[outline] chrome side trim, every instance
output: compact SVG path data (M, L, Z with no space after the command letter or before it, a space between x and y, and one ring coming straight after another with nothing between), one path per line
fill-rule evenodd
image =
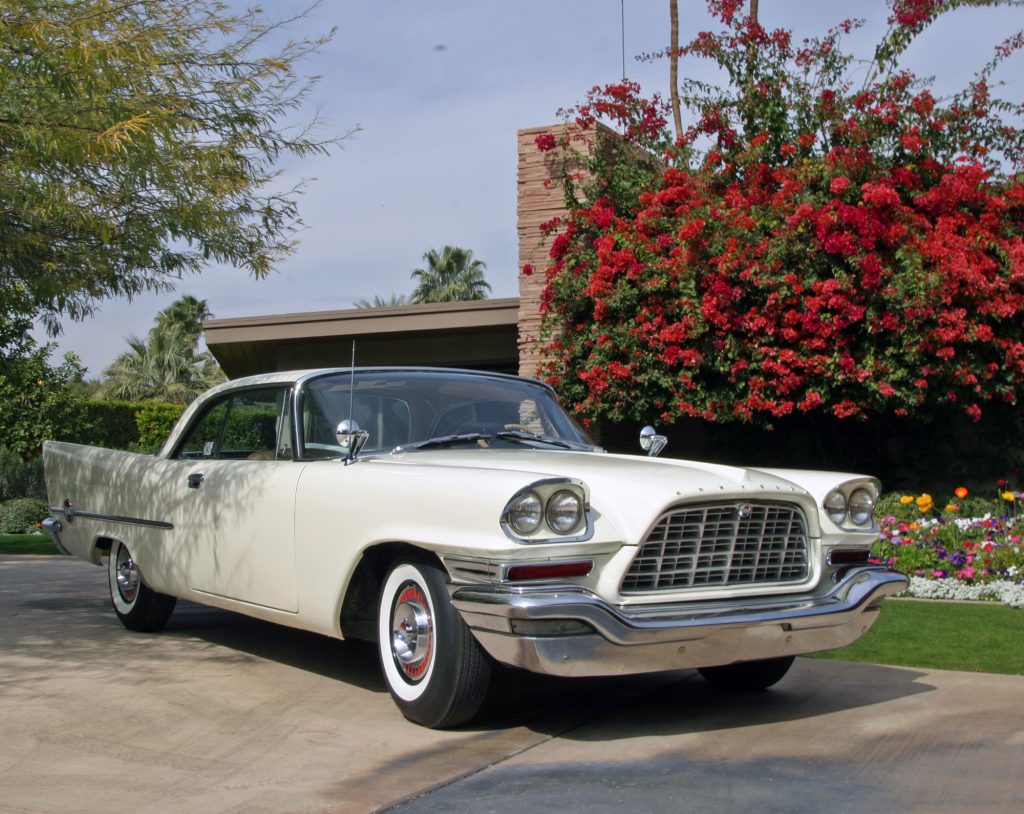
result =
M83 511L75 508L72 512L67 512L73 517L67 517L68 523L73 519L84 518L103 521L154 528L162 530L170 530L174 528L173 524L163 521L145 519ZM65 508L61 507L49 507L49 512L54 515L66 516Z

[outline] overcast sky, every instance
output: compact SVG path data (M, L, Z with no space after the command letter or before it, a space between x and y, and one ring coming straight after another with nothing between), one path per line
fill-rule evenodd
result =
M327 0L293 31L312 35L337 25L335 40L304 64L306 72L323 76L314 96L326 121L326 132L339 133L359 125L361 131L328 158L316 157L283 164L288 178L315 178L299 203L305 225L297 252L266 280L255 280L240 270L217 266L183 280L174 294L104 302L98 316L81 323L66 322L56 357L69 350L79 354L94 379L126 347L125 336L146 334L157 311L185 293L207 300L216 318L349 308L358 299L412 292L411 273L427 250L449 244L471 249L486 264L493 297L517 296L516 179L516 130L559 121L555 111L579 101L591 86L621 79L624 37L626 76L667 97L668 62L636 62L635 55L662 50L668 43L668 0ZM904 62L920 76L936 75L939 92L959 89L990 57L995 44L1024 25L1021 9L968 9L955 12L921 36ZM884 0L760 0L762 25L791 27L797 39L819 34L854 12L866 18L866 26L848 40L853 50L866 58L885 29L888 13ZM711 27L703 0L680 0L681 42ZM1006 98L1023 99L1024 63L1019 55L1001 73ZM261 4L274 17L300 5L289 0L267 0Z

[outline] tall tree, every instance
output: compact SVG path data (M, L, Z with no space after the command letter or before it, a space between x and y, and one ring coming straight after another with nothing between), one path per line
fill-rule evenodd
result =
M681 109L678 79L679 45L678 0L670 0L670 40L669 53L670 75L670 95L676 139L682 138L683 134L682 130Z
M40 317L54 331L62 316L79 318L92 312L100 299L170 289L184 274L198 272L209 261L231 263L262 278L293 248L293 234L300 225L296 204L299 188L278 188L275 165L281 157L325 153L345 137L317 137L314 122L296 129L289 119L303 104L316 79L297 75L296 64L322 46L329 37L301 37L276 47L284 22L269 21L256 9L237 13L216 0L0 0L0 314Z
M197 341L202 331L202 322L213 316L209 309L207 301L198 299L190 295L184 295L159 313L156 318L156 328L170 328L177 325L185 334L192 335Z
M446 245L440 253L432 248L422 256L427 267L414 269L411 276L418 283L411 297L412 303L424 303L486 299L491 287L484 277L485 263L475 259L471 250Z

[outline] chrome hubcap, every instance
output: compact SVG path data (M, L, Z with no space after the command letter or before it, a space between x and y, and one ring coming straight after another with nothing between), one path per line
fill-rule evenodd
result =
M425 597L419 587L410 582L402 586L393 610L391 620L392 642L392 652L396 663L407 678L415 682L423 676L429 666L432 649L433 628L428 604Z
M120 546L116 558L115 570L117 589L122 599L127 603L132 603L137 595L140 577L138 569L125 546Z

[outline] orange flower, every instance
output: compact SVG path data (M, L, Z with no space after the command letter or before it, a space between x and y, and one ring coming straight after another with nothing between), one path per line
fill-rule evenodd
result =
M910 495L905 495L900 497L900 503L903 505L908 505L914 502L914 497Z
M954 493L957 498L962 500L968 496L969 492L967 488L960 486L955 489Z
M959 506L952 503L946 504L945 510L948 512L955 512L959 511Z
M925 493L916 498L916 504L919 511L923 513L926 513L934 507L934 502L932 496L929 494Z

